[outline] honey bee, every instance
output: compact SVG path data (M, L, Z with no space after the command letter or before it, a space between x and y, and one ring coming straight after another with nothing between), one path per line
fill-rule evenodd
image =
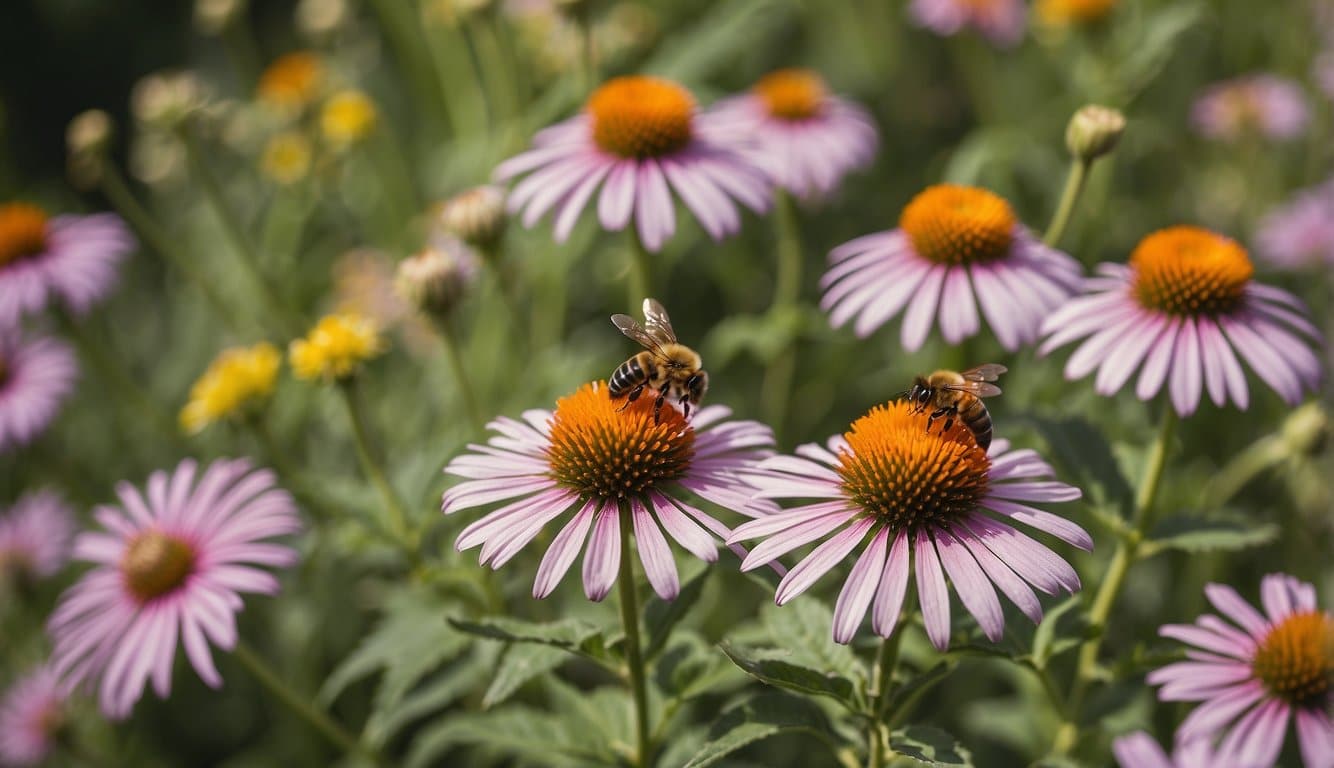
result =
M708 375L702 368L702 358L692 349L678 342L666 310L656 299L646 298L643 305L644 326L626 314L614 314L610 320L624 334L646 348L623 363L611 374L608 391L611 398L628 397L619 410L624 410L648 388L658 392L653 411L656 424L660 418L660 412L666 397L672 395L688 419L692 405L697 408L708 388Z
M928 432L936 419L944 417L942 432L950 430L957 416L974 436L978 446L986 451L992 442L992 420L981 398L1000 395L1001 389L992 383L1008 369L999 364L985 364L962 372L938 370L927 376L917 376L908 394L908 400L916 414L922 412L929 407L933 408L927 423Z

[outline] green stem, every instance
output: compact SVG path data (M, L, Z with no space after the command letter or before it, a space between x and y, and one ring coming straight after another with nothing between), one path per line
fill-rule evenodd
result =
M233 333L239 333L238 318L244 314L231 310L218 292L213 281L207 278L192 259L176 248L174 241L158 224L134 196L128 184L115 165L108 159L103 159L101 166L101 188L112 205L130 224L148 246L166 259L172 267L182 273L201 293L217 315Z
M1120 539L1089 610L1088 621L1091 635L1080 647L1077 666L1066 708L1066 721L1058 732L1052 751L1059 755L1067 755L1077 741L1079 712L1088 687L1098 678L1098 657L1108 620L1131 567L1138 557L1141 545L1156 519L1156 501L1170 447L1178 420L1176 412L1170 403L1166 403L1159 433L1150 451L1144 475L1136 497L1134 514L1130 531Z
M1071 164L1057 209L1043 237L1044 244L1054 247L1058 244L1069 222L1086 183L1091 164L1089 160L1074 158Z
M460 352L458 341L451 322L448 318L440 318L436 323L444 352L469 419L475 432L480 433L484 430L486 420L480 409L468 376L468 371Z
M627 278L627 311L634 312L642 305L644 299L651 297L651 264L650 257L632 221L630 228L630 236L631 244Z
M889 709L894 674L898 659L902 633L901 629L892 633L889 637L882 639L872 670L872 686L868 693L872 703L874 715L867 727L868 759L866 768L882 768L887 754L884 718Z
M1202 494L1205 511L1217 509L1229 501L1260 474L1282 462L1289 454L1281 436L1271 434L1261 438L1236 455L1205 484Z
M296 335L300 329L300 325L265 276L260 265L260 260L240 220L227 200L219 182L208 165L195 135L188 123L182 123L177 132L185 148L187 160L193 175L200 185L234 250L268 305L268 309L290 335Z
M775 221L778 259L774 295L770 308L771 319L789 324L799 309L803 253L795 202L789 193L779 190L775 202ZM790 399L796 365L795 338L789 338L784 346L767 365L762 387L762 398L768 422L777 436L781 437ZM784 325L783 332L788 333L790 328Z
M430 30L423 30L425 39L418 35L418 20L406 14L415 15L416 3L406 3L399 0L370 0L385 37L403 69L409 83L417 92L419 98L424 103L433 105L450 122L454 135L458 135L457 126L453 120L454 114L450 111L449 73L433 65L436 46L432 44Z
M416 549L410 539L408 520L404 505L389 482L386 474L372 452L364 417L361 411L355 389L355 378L339 382L338 388L344 402L353 431L355 448L364 473L380 495L385 510L388 514L391 530L411 553Z
M647 768L651 763L645 668L642 655L633 558L630 541L631 521L627 504L622 504L620 510L620 566L618 578L618 587L621 617L625 636L625 652L628 675L633 699L636 740L636 750L633 765L639 768Z
M496 286L508 313L512 331L517 335L522 333L521 316L518 290L512 273L506 266L502 239L478 249L482 256L482 260L491 271L495 279Z
M396 224L410 220L420 213L421 202L416 183L400 142L388 132L387 126L378 126L367 142L372 162L376 168L387 197L397 210L391 218Z
M293 712L304 720L345 753L360 756L377 764L383 763L381 757L361 743L358 739L285 683L271 667L243 640L238 640L232 654L256 679L266 689Z

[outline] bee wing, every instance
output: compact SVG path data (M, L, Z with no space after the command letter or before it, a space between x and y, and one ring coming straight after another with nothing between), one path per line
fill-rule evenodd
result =
M1001 394L1002 390L993 384L984 382L972 381L967 381L962 384L954 385L946 385L940 388L948 390L968 393L980 398L994 396Z
M646 298L643 303L646 331L660 344L677 343L677 338L666 310L656 299Z
M1005 366L997 364L984 364L963 372L960 375L966 380L972 382L992 382L997 380L1000 375L1006 373L1008 369ZM998 389L995 394L1000 394Z
M661 343L652 336L633 318L624 314L613 314L611 318L612 323L626 336L634 340L646 348L657 351Z

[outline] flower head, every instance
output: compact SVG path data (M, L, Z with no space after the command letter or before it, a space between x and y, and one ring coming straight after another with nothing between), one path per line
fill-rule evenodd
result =
M466 244L452 237L440 238L425 250L400 262L396 275L396 290L410 304L427 314L439 317L447 316L465 295L478 273L478 259Z
M1207 138L1224 141L1234 141L1248 135L1254 135L1273 140L1290 140L1304 133L1309 121L1309 109L1301 89L1295 82L1274 75L1255 74L1213 84L1198 97L1192 108L1191 118L1196 130Z
M1060 28L1078 25L1089 25L1101 21L1111 14L1119 0L1037 0L1034 7L1035 14L1040 23L1047 27Z
M376 324L366 317L350 313L325 315L304 339L294 340L289 347L289 358L295 375L302 379L344 380L353 376L364 362L377 356L383 351L384 345Z
M1159 634L1188 644L1187 661L1170 664L1149 674L1148 683L1162 686L1158 694L1162 701L1203 701L1178 727L1177 742L1222 738L1217 751L1235 759L1240 766L1274 766L1282 747L1288 723L1294 720L1305 765L1328 767L1334 759L1334 723L1329 712L1334 696L1334 615L1317 607L1314 587L1285 574L1270 574L1261 581L1262 615L1229 586L1209 583L1204 590L1210 602L1231 624L1213 615L1200 616L1193 625L1165 625Z
M74 529L73 513L59 494L50 490L41 490L28 493L19 498L7 512L0 516L0 576L16 577L21 580L47 578L58 572L68 561L70 544Z
M317 54L307 51L297 51L277 57L261 75L257 88L259 100L282 113L297 113L316 100L324 86L327 76L325 64Z
M640 239L648 250L657 252L676 229L673 190L716 241L739 230L740 220L733 198L759 213L767 208L771 190L762 172L718 138L710 115L697 113L695 99L684 87L667 80L642 75L613 78L593 92L580 115L543 130L534 140L534 148L501 164L494 175L503 181L526 174L509 196L509 211L523 211L522 224L529 227L549 211L555 211L555 238L563 243L599 186L598 213L603 228L614 231L624 229L634 217Z
M1257 250L1264 259L1277 266L1291 269L1322 266L1334 267L1334 178L1320 185L1300 191L1292 200L1266 216L1260 223L1257 238Z
M1244 248L1227 238L1196 227L1179 226L1152 233L1135 248L1128 265L1102 264L1098 276L1087 281L1087 294L1071 299L1044 321L1043 333L1048 335L1040 350L1044 354L1075 339L1089 337L1071 357L1064 372L1068 379L1078 379L1098 369L1094 388L1102 395L1115 394L1143 362L1136 392L1141 399L1150 399L1169 381L1172 403L1181 416L1194 413L1206 387L1213 402L1221 407L1229 400L1245 410L1250 398L1237 353L1289 404L1300 402L1303 389L1314 389L1320 378L1319 362L1309 345L1320 338L1299 301L1287 292L1253 281L1253 267Z
M493 185L482 185L462 192L446 200L437 207L434 222L442 234L458 238L471 245L485 249L495 244L503 234L507 219L505 209L505 192L503 188Z
M710 110L720 126L720 135L727 135L737 150L768 174L775 184L800 197L809 198L825 196L832 192L847 173L868 166L874 157L878 141L876 128L870 114L859 105L830 93L821 77L813 71L804 69L784 69L770 73L756 83L749 93L726 100Z
M247 414L262 406L274 392L281 361L280 352L271 344L264 342L248 348L238 347L225 350L217 356L192 387L189 400L180 413L180 424L186 432L197 433L214 422Z
M81 315L107 296L116 285L118 266L137 244L121 220L110 214L48 216L42 208L24 203L0 203L0 326L13 327L23 315L39 313L57 300L76 315Z
M150 74L137 81L131 94L131 106L134 117L143 124L160 129L170 129L182 123L208 102L209 90L194 71L186 70L171 70Z
M218 688L222 682L211 657L209 643L229 651L237 641L235 615L243 606L240 593L275 594L280 587L275 577L260 567L289 567L297 558L293 549L263 540L293 533L301 528L291 496L275 485L273 472L254 469L247 460L217 460L201 472L195 461L186 459L171 472L159 471L150 476L144 491L125 482L116 487L121 506L98 506L93 515L105 530L82 533L75 541L75 557L95 564L61 599L47 626L54 642L52 668L69 687L84 685L98 689L100 708L110 718L126 717L150 680L159 697L168 697L178 639L190 663L206 684Z
M1116 739L1113 745L1113 751L1120 768L1246 768L1233 762L1221 752L1215 753L1208 739L1197 739L1184 743L1178 743L1170 758L1150 735L1141 730Z
M1026 10L1022 0L912 0L909 6L909 12L915 23L941 36L952 36L958 34L966 27L971 27L995 45L1002 47L1011 47L1018 44L1023 38L1026 22Z
M66 698L55 675L49 667L43 666L31 671L13 684L0 700L0 764L7 766L38 766L52 753L57 736L66 723Z
M742 524L728 542L764 538L743 562L742 570L757 568L805 544L826 539L781 580L774 599L779 606L796 597L865 543L837 600L832 637L841 644L851 641L869 608L875 633L889 637L901 614L911 563L914 567L926 632L937 649L947 649L950 632L950 601L944 576L948 575L963 604L989 638L998 641L1003 631L1003 614L993 584L1036 623L1043 611L1030 585L1048 594L1080 588L1075 570L1053 552L1002 520L1008 517L1083 549L1091 549L1092 540L1080 526L1024 502L1066 502L1081 497L1078 488L1047 479L1054 472L1032 449L1010 451L1006 440L995 441L987 453L964 424L927 428L928 415L901 401L878 406L854 422L844 436L831 438L827 448L812 443L798 447L796 455L769 459L748 476L763 498L811 499L815 502Z
M1078 288L1081 266L1067 255L1041 244L1018 220L1006 201L985 189L940 184L922 191L903 209L899 229L862 236L831 251L831 266L820 282L825 292L821 304L836 328L855 318L854 329L859 336L867 336L904 309L901 342L910 351L921 347L931 329L933 317L938 315L941 333L952 345L979 332L978 304L995 336L1008 351L1036 340L1042 319Z
M375 105L365 93L352 89L338 92L329 98L322 107L320 118L321 130L326 140L334 147L340 149L356 144L371 134L377 124L378 116Z
M281 185L292 185L306 178L312 164L313 149L310 142L302 133L295 131L284 131L272 137L266 145L261 160L261 169L266 177Z
M52 338L40 337L24 340L17 329L0 324L0 454L29 443L44 431L54 418L61 404L73 389L78 373L77 359L67 345Z
M611 591L621 560L621 526L630 526L648 579L662 599L672 600L679 591L678 574L663 531L689 552L710 563L717 559L715 537L726 538L730 530L712 516L679 496L685 491L724 508L751 514L772 510L772 504L752 501L750 491L735 475L770 453L773 438L769 429L753 421L727 421L729 409L716 405L703 408L689 422L673 407L664 407L656 420L652 395L631 402L610 400L604 382L594 382L559 400L555 411L529 410L520 421L499 417L488 426L499 435L450 462L444 472L467 479L444 493L443 510L446 514L499 502L506 503L463 530L455 544L461 551L481 544L481 563L497 569L514 557L553 519L570 516L544 555L533 586L533 597L544 598L554 590L588 540L583 567L584 590L589 600L600 601Z

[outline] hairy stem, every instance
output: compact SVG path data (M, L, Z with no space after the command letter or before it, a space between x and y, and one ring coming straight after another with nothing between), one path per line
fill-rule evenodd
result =
M774 295L770 309L771 317L782 317L785 323L797 312L801 286L803 253L795 202L788 192L778 191L775 202L775 225L777 232L777 251L778 259ZM790 399L796 365L795 337L768 362L763 382L762 398L769 423L777 436L781 437Z
M642 654L638 610L636 597L634 559L631 549L631 521L627 506L623 504L620 510L620 564L618 578L618 587L621 617L625 636L625 653L628 675L633 699L636 742L636 748L634 764L637 768L647 768L651 763L645 668Z
M1077 158L1072 161L1056 211L1043 237L1043 243L1054 248L1058 244L1070 221L1074 210L1085 186L1092 161Z
M467 367L462 359L457 338L452 325L448 318L441 318L436 323L447 360L474 431L480 434L484 429L486 420L481 411L469 379Z
M627 278L627 311L634 313L640 307L644 299L651 296L651 264L650 257L636 229L632 222L630 238L631 242L630 255Z
M364 472L381 497L393 533L411 554L416 548L410 540L410 531L404 504L390 484L385 472L372 451L367 429L355 390L355 378L339 383L338 388L344 402L353 431L355 449Z

